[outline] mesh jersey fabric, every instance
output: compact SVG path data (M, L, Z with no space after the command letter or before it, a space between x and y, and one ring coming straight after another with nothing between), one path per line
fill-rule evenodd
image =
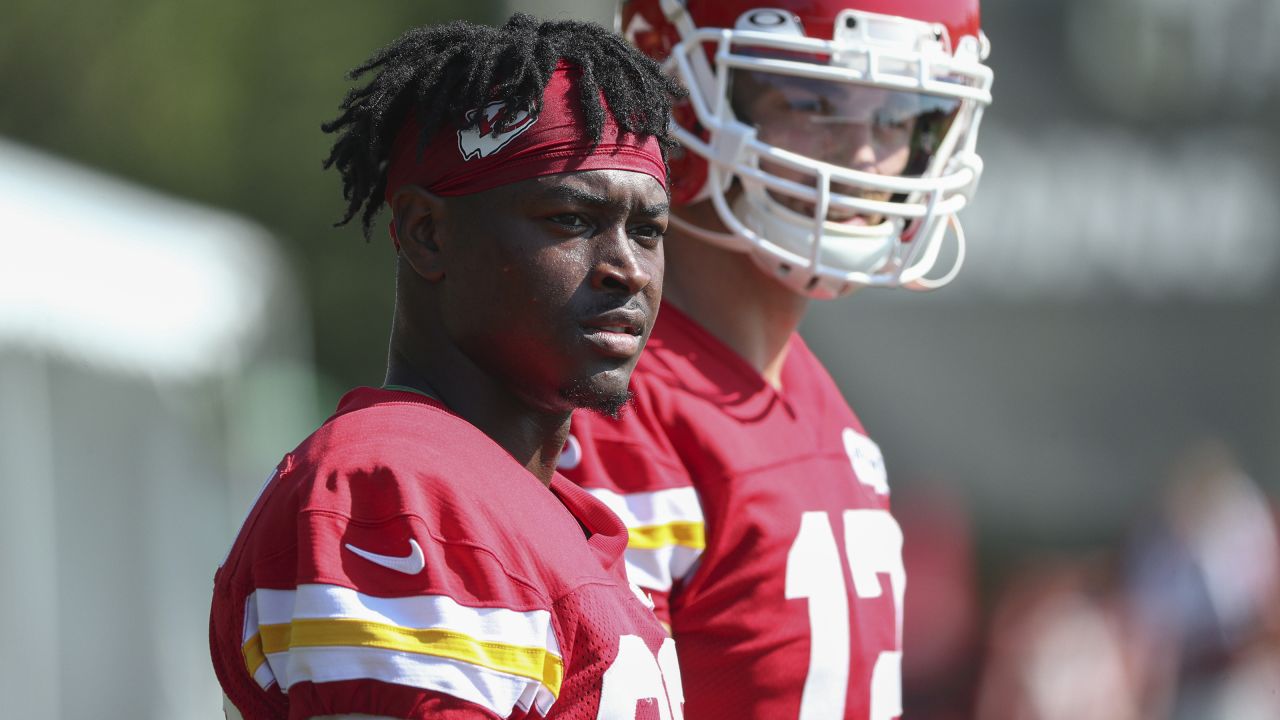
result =
M778 392L734 352L677 309L665 304L630 384L636 400L618 421L578 412L560 471L613 508L630 528L627 566L633 580L652 594L659 617L672 628L683 669L687 716L693 720L820 718L883 720L900 716L901 611L905 580L901 557L901 531L889 512L889 493L881 455L823 367L797 334L791 338Z
M626 529L609 509L558 475L547 488L483 433L430 398L406 392L361 388L344 396L335 415L280 463L247 518L215 580L210 622L211 657L225 693L247 720L355 713L404 718L490 719L495 718L641 718L653 715L679 682L670 638L626 581L623 560Z

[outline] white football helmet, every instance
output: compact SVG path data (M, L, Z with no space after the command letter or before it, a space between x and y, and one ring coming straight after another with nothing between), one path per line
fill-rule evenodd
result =
M673 199L678 205L709 199L728 232L699 226L672 215L673 225L705 241L751 254L766 271L795 291L824 299L869 286L931 290L951 282L964 259L964 236L956 216L974 194L983 167L975 147L983 110L991 102L992 71L983 64L990 46L979 26L978 0L622 0L617 17L618 30L640 49L663 64L689 89L689 99L675 110L674 131L683 149L671 158ZM929 278L950 227L958 245L952 267L938 278Z

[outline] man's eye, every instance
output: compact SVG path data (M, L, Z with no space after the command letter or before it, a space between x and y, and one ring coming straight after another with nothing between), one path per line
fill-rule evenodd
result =
M665 232L664 228L658 225L649 224L633 227L631 233L637 237L650 238L661 238Z
M808 115L824 116L832 114L833 108L826 98L814 95L797 95L786 98L787 110L793 113Z
M875 114L875 124L877 128L881 128L899 130L905 130L909 128L911 124L911 118L908 116L881 112Z
M576 229L584 228L587 224L585 220L581 215L567 213L565 214L560 214L549 217L549 221L567 228Z

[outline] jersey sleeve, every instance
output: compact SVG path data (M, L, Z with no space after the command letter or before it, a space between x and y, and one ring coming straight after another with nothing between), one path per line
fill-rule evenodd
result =
M351 713L402 718L445 718L453 720L542 717L554 705L565 671L547 596L482 542L468 540L468 528L438 528L439 518L452 514L465 526L466 508L450 508L446 497L434 520L394 508L356 515L333 510L305 510L296 517L296 552L261 556L252 570L256 585L244 600L243 653L247 671L264 691L274 685L288 697L289 718Z
M628 544L625 556L629 579L648 594L658 619L670 628L670 600L697 565L705 546L704 517L699 497L687 471L665 435L642 386L632 380L637 399L618 420L580 411L574 415L569 444L557 470L611 508L628 527Z

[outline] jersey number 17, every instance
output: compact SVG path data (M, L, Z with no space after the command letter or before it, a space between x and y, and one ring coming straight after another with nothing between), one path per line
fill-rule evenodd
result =
M849 596L841 566L841 555L828 513L820 511L803 512L799 531L788 552L785 591L786 599L807 598L810 629L810 660L797 720L827 720L844 717L850 665L850 631ZM895 608L895 634L900 648L905 573L901 554L903 539L901 529L889 513L882 510L845 510L842 515L844 531L844 556L852 576L853 594L863 599L878 598L884 593L879 574L888 574ZM870 679L869 720L891 720L901 715L901 650L884 650L877 657Z

